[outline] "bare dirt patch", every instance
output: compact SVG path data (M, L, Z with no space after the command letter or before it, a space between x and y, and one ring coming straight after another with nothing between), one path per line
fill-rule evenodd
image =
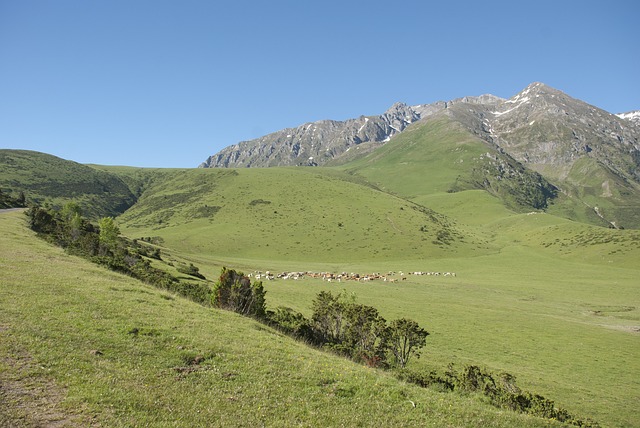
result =
M63 409L61 404L66 395L66 391L44 375L32 375L38 371L33 360L25 353L12 353L8 355L6 353L0 357L0 412L0 426L13 428L32 427L45 427L49 428L66 427L77 427L90 425L79 416L70 414ZM0 333L9 329L7 325L0 325Z
M602 326L607 328L630 333L638 335L640 335L640 326L618 325L602 325Z

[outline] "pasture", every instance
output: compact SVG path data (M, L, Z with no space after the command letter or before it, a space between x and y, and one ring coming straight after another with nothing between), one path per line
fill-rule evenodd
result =
M376 307L387 320L403 316L414 318L431 333L423 357L414 363L426 369L444 370L449 363L471 363L514 374L522 387L552 399L571 412L593 418L606 426L638 426L637 408L640 397L640 301L638 277L640 254L640 232L633 230L613 230L578 223L540 212L515 213L504 208L498 199L478 190L449 193L437 191L414 194L411 202L376 189L339 170L305 170L286 168L262 170L195 171L180 175L177 184L163 181L162 190L149 198L175 198L177 193L188 199L191 180L211 180L209 187L218 182L214 192L201 191L198 202L219 207L213 215L197 219L187 218L188 203L147 209L144 201L120 218L122 229L128 237L161 236L166 249L197 265L208 278L215 278L223 265L249 273L255 271L376 272L455 271L456 277L410 276L396 283L378 281L329 283L319 279L265 281L268 307L287 306L309 315L312 300L321 289L354 291L359 302ZM453 237L448 244L433 240L438 226ZM165 224L156 221L169 208L172 215ZM433 212L411 208L413 202Z
M400 382L387 373L369 369L333 355L312 349L252 320L196 304L69 255L39 239L26 227L24 215L18 212L0 214L0 385L0 424L7 426L231 426L374 426L384 421L387 426L454 426L521 427L560 426L555 422L494 409L475 397L433 391Z
M116 221L128 238L152 238L162 251L163 259L176 265L194 263L209 280L215 280L223 266L244 271L292 271L377 273L395 272L396 282L328 282L317 279L264 281L270 310L283 305L309 315L313 299L321 289L354 292L359 303L376 307L385 318L411 317L430 332L422 358L411 362L412 367L443 372L448 364L473 364L515 375L521 388L546 396L571 413L596 420L604 426L639 426L640 384L640 297L639 288L640 231L614 230L578 223L539 211L517 212L506 209L499 199L481 190L449 192L460 171L449 168L477 158L476 146L457 137L458 146L414 146L410 152L388 144L389 154L340 168L284 168L221 170L152 170L121 167L98 167L119 176L140 199ZM394 425L477 426L481 418L485 426L536 426L541 421L491 410L468 397L447 398L433 391L418 390L330 355L319 354L251 321L209 309L205 309L64 255L18 227L21 218L13 214L0 218L2 230L2 323L0 332L10 345L4 355L2 373L8 381L25 382L31 378L58 387L63 414L78 410L81 422L88 413L106 425L148 424L169 425L177 412L185 423L198 424L214 419L221 425L260 424L313 425L328 421L365 425L409 400L431 403L422 416L404 415L390 421ZM268 409L238 422L222 415L257 408ZM212 407L202 415L193 412L199 406L187 394L193 390ZM202 370L180 362L201 354L208 362ZM456 272L455 276L399 276L417 271ZM11 368L24 352L34 364L16 372ZM275 372L295 379L267 386ZM310 407L291 397L290 390L303 397L319 403ZM107 363L76 349L101 352L109 357ZM354 374L344 383L336 383L336 372ZM414 163L421 149L437 151ZM157 391L152 401L144 396L147 386ZM128 331L143 331L133 343ZM567 208L563 201L549 212ZM319 406L336 409L331 416ZM425 168L432 178L418 177ZM399 177L400 167L410 179ZM163 410L153 413L159 402Z
M414 261L414 266L450 269L456 272L456 277L408 275L406 280L393 284L381 281L328 283L320 280L284 281L266 281L268 304L288 306L307 313L314 296L321 290L344 290L355 293L360 302L377 307L387 319L408 314L431 332L422 358L413 363L426 368L442 370L449 363L471 363L516 375L521 386L553 399L575 413L587 415L610 426L637 426L636 404L640 395L638 354L640 350L637 271L624 269L600 269L581 263L565 262L558 266L554 258L513 248L509 253L469 260ZM377 270L408 268L410 264L395 263L394 267L378 265ZM373 266L352 266L353 271L366 271Z

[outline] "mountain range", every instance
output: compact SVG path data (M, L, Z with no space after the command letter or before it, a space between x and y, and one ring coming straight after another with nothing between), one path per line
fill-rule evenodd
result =
M451 192L475 188L487 190L503 199L510 208L545 209L554 203L556 212L572 218L612 227L640 227L640 111L614 115L536 81L509 99L486 95L413 106L397 103L380 116L362 116L344 121L324 120L286 129L252 140L232 145L209 157L200 167L228 167L323 166L344 165L357 159L362 159L411 130L433 127L434 123L444 120L454 124L461 139L472 138L477 148L486 153L471 159L445 190ZM405 144L414 144L410 138L404 138Z

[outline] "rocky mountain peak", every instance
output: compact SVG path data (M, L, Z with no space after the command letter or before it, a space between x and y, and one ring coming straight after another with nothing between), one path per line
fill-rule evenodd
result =
M369 152L382 145L414 123L443 112L467 127L470 131L490 144L508 152L515 159L540 171L552 164L564 171L578 159L584 156L598 156L611 159L615 158L612 147L640 158L640 138L637 123L640 119L640 111L616 116L569 96L563 92L540 82L534 82L508 100L488 94L413 106L398 101L379 116L364 116L344 121L323 120L276 132L254 140L237 143L208 158L200 167L254 167L306 165L311 166L340 163ZM634 167L625 161L626 177ZM606 164L611 168L621 169L613 160Z

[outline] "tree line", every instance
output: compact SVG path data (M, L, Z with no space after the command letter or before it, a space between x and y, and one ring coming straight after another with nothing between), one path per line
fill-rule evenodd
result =
M309 319L289 308L280 307L273 311L266 310L265 291L261 281L251 284L250 278L235 270L223 268L220 277L213 290L213 304L217 307L234 311L263 321L296 338L374 367L395 367L404 368L412 357L418 358L429 333L412 320L404 318L387 322L374 307L356 303L354 295L347 295L346 291L335 295L328 291L321 291L312 302L313 316Z
M33 206L26 211L30 228L47 241L64 248L68 253L79 256L118 272L126 274L156 287L170 291L204 305L211 305L211 294L209 285L205 283L184 281L161 269L151 266L151 259L161 260L161 253L158 248L121 237L119 228L112 217L102 217L96 226L83 217L79 205L74 202L69 202L60 211L45 207ZM193 276L199 275L198 269L190 265L183 271Z

